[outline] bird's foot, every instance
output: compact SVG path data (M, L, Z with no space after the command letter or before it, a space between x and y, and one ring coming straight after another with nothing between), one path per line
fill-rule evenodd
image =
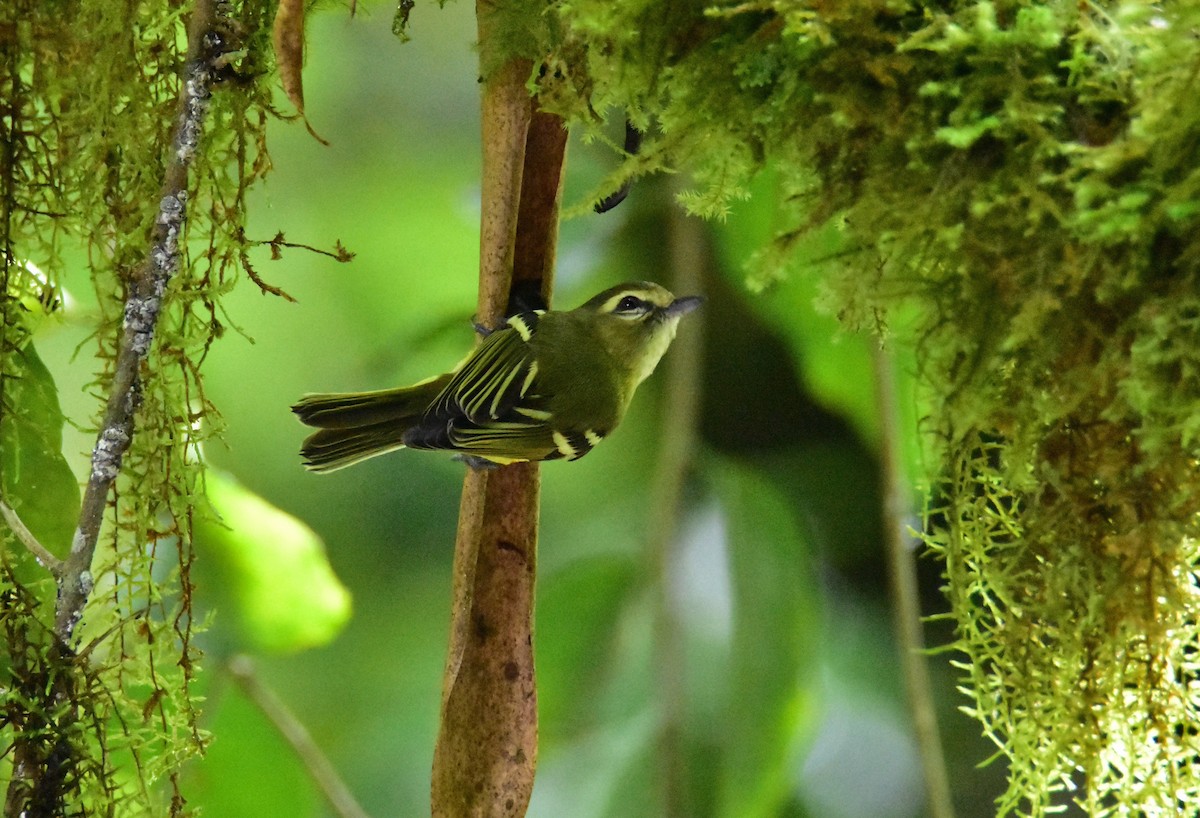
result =
M465 463L470 467L476 470L483 471L490 471L498 468L502 465L475 455L461 454L454 455L453 459Z

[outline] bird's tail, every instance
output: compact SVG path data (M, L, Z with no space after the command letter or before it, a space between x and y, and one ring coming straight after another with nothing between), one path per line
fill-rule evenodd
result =
M372 392L306 395L291 409L303 423L319 428L302 443L301 454L308 469L315 472L330 472L376 455L404 447L404 433L420 421L426 410L440 392L450 376L445 375L413 386Z

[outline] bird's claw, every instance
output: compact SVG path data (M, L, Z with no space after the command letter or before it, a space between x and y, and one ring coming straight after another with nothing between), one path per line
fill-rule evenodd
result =
M459 453L454 455L453 459L465 463L470 467L479 471L490 471L499 468L500 464L494 462L478 456Z

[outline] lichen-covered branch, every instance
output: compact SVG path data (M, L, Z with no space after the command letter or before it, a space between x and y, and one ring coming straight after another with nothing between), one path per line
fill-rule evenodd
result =
M91 466L83 497L78 526L61 571L55 617L55 631L64 645L69 645L94 584L91 567L108 497L134 433L134 417L140 401L140 369L150 349L169 280L179 267L187 210L187 170L198 148L203 121L208 108L216 61L223 51L223 39L214 31L215 5L214 0L197 0L188 29L189 42L175 128L147 257L130 285L124 308L124 322L106 408L91 459Z
M114 4L90 0L62 5L22 0L0 5L0 80L6 108L0 127L0 240L3 244L5 333L0 348L0 425L4 497L32 533L8 525L28 547L0 550L7 607L0 635L0 688L5 689L2 740L8 814L182 814L178 767L206 746L190 686L198 669L192 639L191 531L202 471L195 444L213 431L199 370L220 327L218 305L246 248L243 227L247 191L268 169L263 136L271 99L266 80L272 0L196 0L164 4ZM85 394L98 396L95 446L81 487L62 453L64 417L57 399L59 376L36 355L38 306L48 309L69 271L73 288L89 286L73 276L88 275L95 294L94 358L76 363L97 373ZM36 269L41 282L32 287L21 277ZM28 550L50 571L39 570Z
M9 716L13 726L12 773L5 799L6 814L36 816L62 814L67 804L82 798L82 779L89 778L111 800L122 786L110 777L107 760L91 758L89 731L100 721L95 714L108 710L103 685L81 656L74 654L75 631L94 585L92 563L109 494L134 435L134 416L141 399L141 369L150 351L168 283L180 266L187 208L187 169L197 152L218 58L224 50L223 40L214 30L215 2L197 0L188 27L189 42L171 141L148 251L128 286L122 329L109 387L109 396L94 449L76 529L68 556L60 561L38 543L15 515L4 509L8 524L58 582L53 629L43 626L32 604L10 614L22 632L10 629L6 639L15 684L23 688L25 707ZM108 743L102 735L95 737L102 748ZM181 663L188 661L186 640ZM142 750L132 747L134 762ZM157 687L152 663L148 671ZM202 744L192 725L194 742ZM139 776L133 786L146 786ZM143 709L144 719L154 709Z

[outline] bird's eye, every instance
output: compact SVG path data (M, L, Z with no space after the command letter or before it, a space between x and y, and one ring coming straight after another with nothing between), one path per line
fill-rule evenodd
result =
M640 312L645 310L646 304L642 299L632 295L625 295L618 303L616 307L615 312L621 313L626 312Z

